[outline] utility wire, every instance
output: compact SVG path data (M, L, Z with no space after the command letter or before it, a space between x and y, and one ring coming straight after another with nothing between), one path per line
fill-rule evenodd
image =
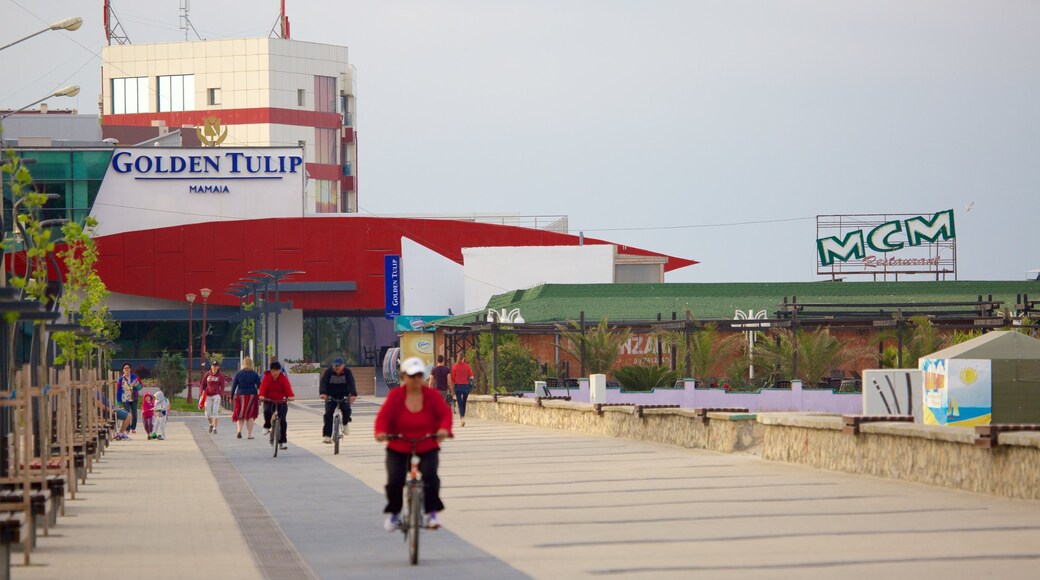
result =
M777 223L781 223L812 220L816 219L816 216L806 216L802 217L737 222L719 223L709 223L685 225L661 226L630 227L608 228L591 228L573 229L569 230L570 233L585 232L643 231L668 230L731 227Z

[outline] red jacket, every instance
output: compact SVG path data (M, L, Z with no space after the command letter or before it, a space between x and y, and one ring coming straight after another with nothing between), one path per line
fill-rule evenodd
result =
M215 374L208 370L203 376L201 382L202 388L209 397L222 396L225 388L229 381L228 377L219 372Z
M266 371L259 388L259 397L266 400L270 400L276 402L281 402L288 398L295 398L289 379L284 372L280 373L278 379L275 379L270 371Z
M451 433L452 423L452 413L443 396L436 390L423 385L423 407L419 414L421 418L421 426L403 429L400 425L403 413L410 413L405 406L406 387L399 387L391 390L377 415L375 422L375 433L400 434L407 438L416 439L429 434L435 434L439 429L444 429ZM388 449L404 453L411 453L411 443L399 440L388 441ZM417 452L422 453L440 448L435 438L418 443Z

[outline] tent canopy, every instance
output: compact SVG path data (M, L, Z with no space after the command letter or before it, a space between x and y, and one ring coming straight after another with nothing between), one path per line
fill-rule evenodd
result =
M995 331L928 355L921 358L934 359L1030 360L1040 360L1040 340L1036 339L1015 331Z

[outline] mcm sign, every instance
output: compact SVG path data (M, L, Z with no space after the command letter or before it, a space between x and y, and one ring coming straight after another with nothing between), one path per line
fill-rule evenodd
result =
M201 144L205 146L213 147L221 145L227 137L227 128L221 126L221 120L212 116L204 119L202 127L196 127L196 132Z
M903 220L888 221L876 226L865 233L862 229L849 232L842 237L832 236L817 239L817 249L821 266L830 266L837 262L846 262L853 259L862 260L867 259L866 248L882 253L898 251L908 246L914 247L929 243L952 240L956 238L954 214L952 209L935 213L930 219L922 215Z

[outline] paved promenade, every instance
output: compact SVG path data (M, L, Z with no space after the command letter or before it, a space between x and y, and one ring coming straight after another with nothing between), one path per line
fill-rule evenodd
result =
M631 441L474 420L445 445L441 471L447 508L441 519L447 529L423 534L421 568L428 578L569 578L581 576L707 578L956 578L983 577L1032 578L1040 562L1040 504L766 462L751 456L724 455ZM266 440L235 440L233 426L226 420L217 436L209 436L200 418L172 422L169 441L116 443L69 513L33 556L39 567L15 569L14 578L110 578L119 567L136 576L149 567L157 577L260 578L398 578L409 572L401 536L382 532L383 452L370 436L377 403L370 399L357 403L352 431L338 457L320 441L320 402L295 404L289 414L289 450L272 459ZM154 519L146 517L145 502L161 510Z

